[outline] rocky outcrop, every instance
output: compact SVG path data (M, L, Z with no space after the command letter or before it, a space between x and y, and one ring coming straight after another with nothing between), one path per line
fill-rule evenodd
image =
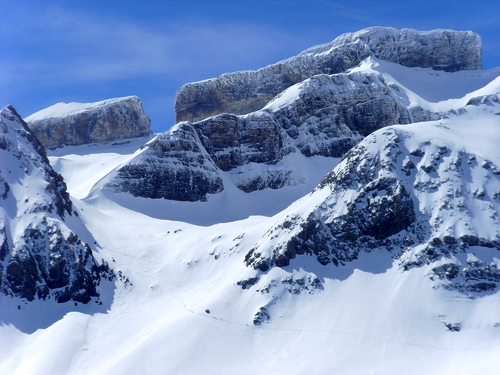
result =
M351 74L319 75L293 86L279 95L263 109L245 116L222 114L193 124L203 145L218 167L225 171L253 162L258 163L274 164L288 154L297 150L307 157L317 155L329 157L340 157L365 136L372 132L388 125L409 123L419 121L427 121L438 116L422 109L410 111L404 104L403 98L399 96L402 89L388 86L381 74L356 72Z
M298 255L312 255L323 265L332 263L339 267L356 260L362 252L389 251L403 269L431 264L429 275L437 287L467 292L484 292L496 290L500 284L500 273L495 262L491 263L491 255L480 260L474 253L479 248L500 256L500 166L471 150L466 143L477 141L451 136L461 127L473 126L474 117L453 128L454 116L444 124L439 122L381 129L367 137L349 152L338 166L328 174L312 193L284 212L281 217L247 253L245 263L262 273L273 267L288 266ZM466 263L457 254L468 254ZM478 127L476 136L480 139L482 130ZM305 213L303 207L311 207Z
M178 89L175 103L176 122L185 121L198 121L221 113L246 114L261 109L279 93L293 85L318 74L331 74L343 72L357 65L370 56L409 67L428 67L448 71L454 71L466 69L481 69L481 41L478 35L470 31L435 30L424 32L408 29L397 30L392 28L372 27L353 33L343 34L330 43L313 47L296 56L255 71L247 71L225 74L217 78L187 84Z
M276 122L284 129L296 147L306 156L319 155L331 157L340 157L365 136L385 126L396 124L407 124L413 122L428 121L439 116L419 107L407 108L406 103L402 96L403 89L394 85L388 85L381 74L356 72L348 74L344 73L329 75L318 75L291 87L279 95L262 110L271 113Z
M26 118L26 121L43 146L49 148L59 147L65 145L75 145L107 142L131 138L146 136L150 135L150 119L143 111L141 99L136 96L132 96L93 103L60 103L36 113Z
M137 197L157 199L161 198L180 201L206 201L208 194L215 194L221 192L224 187L222 179L217 168L210 157L204 149L193 127L188 123L183 123L162 134L143 146L143 152L128 163L117 170L113 179L105 185L105 190L113 192L125 192Z
M227 114L218 115L192 125L196 131L202 144L219 168L223 171L229 171L239 166L251 163L274 164L287 154L295 150L285 133L269 112L257 112L246 117Z
M221 114L195 123L183 122L146 145L147 151L120 168L114 178L107 185L112 191L129 193L135 196L191 201L206 200L208 194L218 193L224 189L219 175L227 171L236 187L246 192L267 189L276 189L301 183L293 178L293 166L280 164L287 155L300 152L304 157L319 156L339 158L369 133L388 125L428 120L436 116L426 110L406 107L401 88L387 85L382 75L378 73L355 72L349 74L319 75L291 87L279 95L263 109L247 115ZM251 173L245 166L260 165L257 174Z
M53 298L59 303L70 301L85 303L90 301L101 302L99 289L102 283L110 282L115 277L105 262L97 262L89 244L83 241L73 229L83 226L73 209L63 178L51 168L43 147L12 106L1 109L0 118L0 292L6 295L19 297L28 301Z

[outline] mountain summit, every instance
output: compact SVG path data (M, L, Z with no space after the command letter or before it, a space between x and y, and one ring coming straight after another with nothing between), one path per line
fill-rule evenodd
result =
M245 71L226 74L216 78L184 85L178 89L175 104L176 122L185 121L198 121L222 113L245 114L261 109L276 95L292 85L318 74L333 74L343 72L357 65L370 56L386 61L395 63L408 67L420 67L446 71L471 70L481 69L481 41L478 35L470 31L437 30L429 31L418 31L411 29L398 30L385 27L371 27L357 32L343 34L330 43L309 48L298 55L255 71Z
M112 99L94 103L59 103L35 113L25 119L36 136L43 146L49 148L60 147L64 145L75 145L116 141L138 137L144 137L150 135L150 118L144 112L140 98L136 96Z

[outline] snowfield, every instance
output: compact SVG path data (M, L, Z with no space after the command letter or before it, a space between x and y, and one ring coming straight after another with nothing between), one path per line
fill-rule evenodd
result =
M246 265L245 258L250 249L263 240L269 230L290 215L303 216L326 199L332 191L327 188L308 194L340 160L320 157L298 158L293 154L282 160L307 175L308 184L245 193L228 184L222 193L210 196L208 202L180 202L139 198L123 194L111 198L101 189L111 172L138 154L145 138L115 144L71 146L47 151L52 167L65 178L75 209L85 225L88 238L81 239L96 244L95 258L106 260L117 275L112 303L105 312L91 305L56 304L52 301L25 302L0 295L0 374L420 374L497 374L500 368L500 292L466 293L440 287L429 276L436 264L430 262L404 270L399 259L383 248L361 253L356 260L339 265L321 265L314 255L297 255L288 265L261 272ZM460 151L490 162L490 166L476 169L482 173L463 177L472 191L461 192L466 197L483 192L489 200L474 207L471 224L483 238L498 239L500 207L500 174L488 172L500 167L500 69L449 73L420 68L408 68L371 58L353 70L381 72L386 80L403 87L410 103L429 110L448 114L442 120L383 128L363 141L375 150L380 143L368 141L383 138L382 133L390 128L403 135L408 148L418 148L426 141L444 143L451 152ZM477 246L452 258L464 264L471 253L482 261L500 268L500 250ZM415 203L421 214L431 217L447 194L438 189L436 194L422 194ZM462 216L452 210L436 222L436 228L461 228ZM441 182L455 184L451 172L438 170ZM467 105L471 98L491 95L477 105ZM271 240L277 243L287 238L284 230ZM292 100L296 87L292 87L283 100Z

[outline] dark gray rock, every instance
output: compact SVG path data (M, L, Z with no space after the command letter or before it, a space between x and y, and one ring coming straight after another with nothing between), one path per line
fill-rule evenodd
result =
M282 216L245 255L245 262L261 274L273 267L291 266L291 261L300 255L315 256L321 265L331 264L340 267L357 260L361 252L369 253L377 249L389 251L403 270L436 263L429 275L435 282L435 286L466 293L483 293L498 290L500 283L500 275L497 264L482 260L473 255L475 246L500 256L500 206L498 199L500 188L496 165L482 156L466 153L465 146L449 140L454 127L437 123L426 126L388 127L373 133L348 152L340 164L326 176L313 192L294 207L289 208ZM477 192L471 187L479 181L471 181L468 176L481 176L482 192ZM434 126L440 129L439 137L430 142L427 134ZM461 264L454 255L467 252L467 266Z
M70 301L87 303L91 300L100 301L99 287L103 281L108 282L115 276L105 262L98 263L93 256L91 248L70 228L83 226L73 209L63 178L51 168L43 148L24 121L20 117L12 106L1 109L0 128L0 181L2 214L0 214L0 292L5 295L19 297L28 300L53 298L59 303Z
M170 130L160 135L145 145L142 153L117 170L113 178L105 186L105 190L109 192L125 192L137 197L151 198L156 199L161 198L182 201L206 201L208 194L215 194L221 192L224 188L223 181L216 166L203 147L193 127L188 123L180 123Z
M53 148L65 145L75 145L107 142L150 135L150 118L144 114L141 100L136 96L113 99L95 103L84 104L78 103L60 103L29 116L26 120L33 132L44 147Z
M228 114L223 114L192 124L198 135L203 146L219 168L223 171L228 171L238 166L250 163L275 163L288 153L296 151L283 139L287 137L271 115L265 112L258 112L248 117L237 116Z
M500 101L500 100L499 96L495 94L490 94L492 95L488 95L471 98L467 103L466 106L472 105L476 106L484 104L488 104L491 105L494 103L499 103Z
M279 95L263 109L247 115L220 114L195 123L184 122L147 145L148 151L121 168L108 186L112 191L130 193L135 196L190 201L207 200L207 195L222 191L222 182L216 173L230 172L230 177L237 187L246 193L266 189L276 189L300 183L293 179L291 166L279 165L285 156L299 152L306 157L319 156L339 158L368 134L387 125L402 124L430 119L434 115L416 106L410 112L406 107L404 98L400 96L403 91L399 87L386 85L382 74L356 72L351 74L318 75L293 86ZM251 174L241 167L254 164L263 166L257 174Z
M286 132L300 151L307 156L319 155L331 157L340 157L365 136L387 125L400 124L429 120L432 116L424 110L412 110L413 114L407 109L401 94L402 90L387 85L381 74L356 72L349 74L342 73L333 75L318 75L294 86L280 94L262 110L271 113L275 120Z
M261 326L264 322L270 321L271 317L266 308L267 307L261 307L254 317L253 324L257 326Z
M246 114L261 109L274 97L287 88L317 74L331 74L343 72L357 65L369 56L411 67L429 67L449 71L468 69L481 69L481 41L478 35L470 31L437 30L425 32L408 29L397 30L392 28L372 27L353 33L343 34L330 43L310 48L296 56L255 71L248 71L225 74L217 78L187 84L178 89L175 103L176 122L185 121L198 121L221 113Z
M487 263L478 259L470 254L465 265L461 264L458 260L438 266L433 268L430 276L431 280L436 281L438 285L448 290L455 290L464 293L470 293L491 292L497 290L500 282L500 271L495 263Z

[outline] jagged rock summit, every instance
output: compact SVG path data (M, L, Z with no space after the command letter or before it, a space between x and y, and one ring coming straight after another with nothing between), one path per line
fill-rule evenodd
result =
M31 115L25 119L29 126L40 142L44 147L51 148L67 145L75 145L116 141L131 138L147 136L151 134L150 127L150 118L144 112L140 98L135 96L118 98L92 103L59 103Z
M184 85L178 89L175 106L176 122L185 121L197 121L222 113L245 114L261 109L274 97L285 89L314 75L339 73L357 65L370 56L409 67L419 67L450 71L473 69L481 69L481 41L478 35L470 31L436 30L423 32L410 29L397 30L393 28L381 27L371 27L357 32L343 34L330 43L317 46L308 49L296 56L255 71L245 71L226 74L216 78Z
M79 234L84 231L84 226L74 209L62 177L51 168L43 147L13 107L9 106L2 109L0 113L0 293L8 296L19 297L27 302L36 299L53 299L61 303L72 300L76 303L101 302L100 291L104 284L110 285L114 275L105 262L99 262L94 258L91 246L80 238Z

